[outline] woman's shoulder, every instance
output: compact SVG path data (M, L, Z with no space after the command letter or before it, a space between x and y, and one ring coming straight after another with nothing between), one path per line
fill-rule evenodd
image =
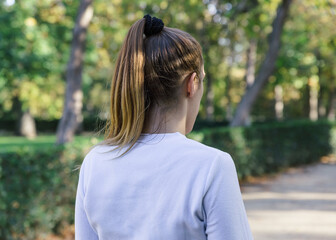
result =
M230 154L226 152L216 148L207 145L192 139L185 137L173 142L172 143L171 149L167 149L167 151L171 152L175 157L182 158L186 161L190 161L191 165L197 166L202 165L200 166L224 165L233 165L233 160Z

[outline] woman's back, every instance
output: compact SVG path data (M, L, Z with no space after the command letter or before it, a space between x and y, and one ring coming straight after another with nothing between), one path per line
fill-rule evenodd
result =
M76 239L126 239L149 240L216 239L235 239L239 240L252 239L237 179L236 170L230 155L187 138L179 132L160 134L142 134L130 152L123 156L118 158L118 151L111 151L114 147L99 145L93 148L84 160L81 170L76 201Z

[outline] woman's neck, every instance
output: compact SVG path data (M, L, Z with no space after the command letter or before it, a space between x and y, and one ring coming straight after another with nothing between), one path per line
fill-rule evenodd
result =
M184 135L186 134L186 111L183 105L178 105L182 107L172 109L165 111L157 107L153 107L153 108L148 114L145 121L143 133L170 133L179 132Z

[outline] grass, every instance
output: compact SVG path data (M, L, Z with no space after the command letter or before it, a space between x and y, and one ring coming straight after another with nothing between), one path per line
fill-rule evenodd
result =
M29 148L27 149L35 148L33 149L42 148L49 148L55 146L56 139L56 135L43 135L41 136L37 136L36 138L32 139L28 139L24 137L14 136L0 136L0 153L7 152L14 152L22 149ZM72 144L81 145L86 146L90 144L94 145L95 144L102 140L102 137L97 137L93 135L84 135L82 136L75 136L74 140Z

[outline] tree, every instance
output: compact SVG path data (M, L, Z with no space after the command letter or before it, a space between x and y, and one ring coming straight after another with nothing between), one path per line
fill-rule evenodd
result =
M0 119L15 120L17 128L17 133L24 136L34 136L36 131L34 122L35 118L44 119L52 119L61 117L62 97L63 93L62 88L63 82L60 77L62 70L64 61L63 52L67 37L63 34L67 28L68 21L70 17L67 15L70 9L60 2L51 5L50 2L33 0L31 1L8 1L5 3L0 1L0 74Z
M263 60L268 50L267 37L272 31L271 25L281 0L231 0L227 1L207 0L202 1L188 0L182 2L173 0L114 1L94 0L94 15L88 27L83 59L82 86L78 89L83 92L83 107L80 111L87 120L91 121L98 117L102 120L108 118L109 85L113 64L125 36L131 24L148 13L163 19L166 26L178 28L188 32L198 40L202 46L206 74L204 96L201 103L199 118L220 121L230 117L230 112L236 109L245 93L249 92L258 75L266 72L260 68L266 64ZM71 31L74 27L80 1L68 0L50 0L8 1L0 0L0 118L19 122L24 113L29 113L35 121L61 119L64 108L66 78L69 74L65 71L70 55L63 54L69 52L73 37ZM335 2L327 0L295 0L290 7L292 12L286 20L286 25L281 35L281 45L273 72L259 92L257 100L253 103L249 113L251 120L280 119L309 117L310 110L318 111L318 118L335 118L336 99L335 64L336 29L333 24L336 8ZM316 79L317 85L310 85L309 79ZM315 97L315 103L310 105L310 97ZM311 86L316 90L310 94Z
M269 49L263 62L259 70L259 72L252 87L245 93L241 101L238 106L234 117L229 126L238 126L243 125L250 113L253 105L259 93L273 72L275 68L275 64L280 46L280 41L281 35L286 18L288 14L290 3L291 5L291 0L283 0L279 7L278 6L277 15L273 22L273 28L272 32L269 37Z
M83 58L84 52L87 29L92 18L93 14L92 0L81 0L78 11L76 22L73 33L73 39L71 47L71 55L68 63L66 77L67 84L66 85L66 90L64 107L63 114L57 129L57 144L62 144L71 141L75 132L82 121L82 103L83 95L81 87L82 83Z
M277 68L269 82L275 90L276 85L283 86L284 119L289 118L300 118L304 117L313 120L320 118L327 118L328 114L333 108L332 100L333 98L335 63L335 48L336 30L330 23L334 17L333 11L336 7L336 3L332 3L328 0L316 1L318 0L310 1L298 0L293 2L291 7L292 13L288 18L288 23L284 29L282 36L282 44L276 64ZM334 119L331 114L329 119ZM258 105L259 109L263 106ZM267 92L263 91L265 96Z

